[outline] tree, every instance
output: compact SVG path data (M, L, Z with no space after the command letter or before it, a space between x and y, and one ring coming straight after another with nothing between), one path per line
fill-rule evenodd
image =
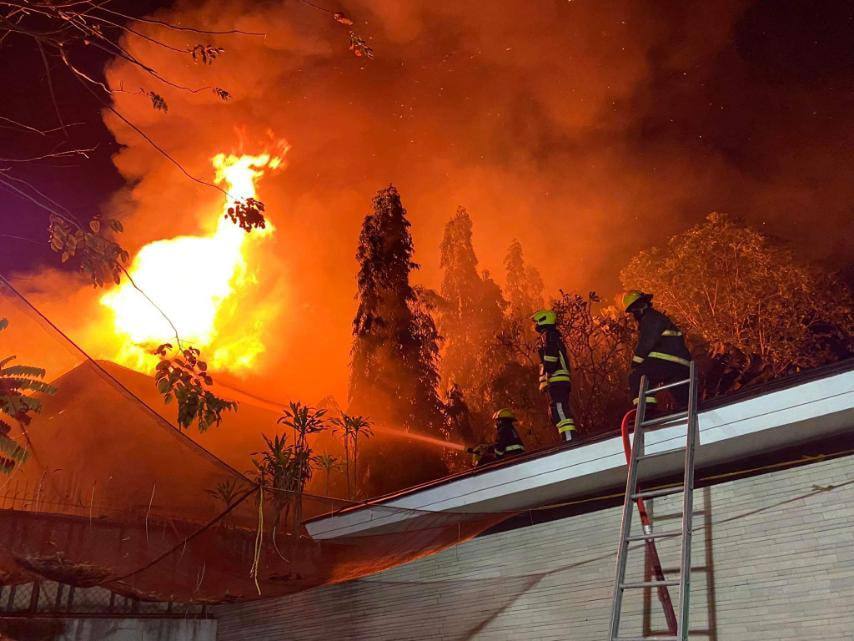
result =
M521 243L514 239L508 248L504 261L506 271L505 294L508 303L503 324L492 353L494 368L484 398L485 407L496 409L503 407L512 408L519 418L523 438L530 449L557 443L557 434L549 420L546 401L538 391L539 360L537 352L538 338L530 318L535 311L543 306L543 282L537 269L525 261Z
M284 515L284 521L287 527L291 506L293 502L299 472L295 464L294 450L293 446L287 444L287 436L283 434L270 437L262 434L266 449L258 453L260 458L253 458L253 464L256 468L259 486L271 496L274 513L272 521L272 536L275 546L277 531ZM294 530L297 524L295 519Z
M294 506L294 532L298 534L302 519L302 496L305 486L312 477L312 449L308 442L308 437L327 429L325 410L312 408L299 402L291 402L276 422L289 427L293 430L294 444L290 448L290 466L286 468L289 476L289 489L293 492Z
M373 212L364 219L359 239L357 289L358 308L353 325L354 340L351 354L350 413L373 416L376 422L385 423L396 429L415 430L441 437L444 426L441 401L437 393L439 337L431 315L428 293L411 286L409 278L410 272L418 267L412 260L413 246L408 219L397 190L391 186L378 192L373 201ZM431 457L423 457L419 464L395 467L388 459L371 471L374 488L389 487L408 480L418 482L442 474L443 466ZM387 458L391 458L392 444L374 444L369 456L381 456L383 447Z
M315 456L314 461L325 473L325 485L324 496L330 496L330 477L332 472L341 469L341 464L338 458L328 453Z
M15 441L11 434L12 426L7 420L16 421L26 439L26 426L30 424L33 414L41 411L42 407L41 400L31 394L35 393L53 395L57 391L55 387L42 381L46 373L43 368L19 364L10 364L16 357L12 355L0 360L0 474L9 474L19 465L26 461L28 454L27 448ZM0 332L4 331L8 325L8 320L4 318L0 320Z
M485 391L496 372L495 349L504 321L504 311L507 306L499 287L487 272L478 273L478 262L472 242L472 219L464 207L459 207L456 213L446 225L440 248L440 264L444 272L440 292L441 296L438 306L438 326L444 342L441 363L442 377L448 390L448 413L455 413L454 402L464 397L474 404L476 420L483 423ZM471 439L474 435L459 433L462 438ZM461 426L457 422L449 421L450 426ZM465 415L467 422L469 414L467 408Z
M363 416L353 415L342 413L339 418L332 419L333 424L341 428L346 461L345 470L348 476L347 482L348 494L348 499L353 499L354 495L351 491L351 486L355 491L355 495L359 496L359 470L358 466L359 442L359 437L370 438L373 434L370 421ZM352 453L352 470L353 483L350 482L350 457Z
M543 306L543 283L538 270L533 266L526 264L521 243L514 239L508 249L504 262L506 270L506 285L505 289L510 308L510 318L527 321L531 315Z
M654 294L656 304L672 317L703 348L711 362L707 380L709 393L720 393L843 358L851 354L854 329L854 307L849 290L834 277L796 259L790 250L757 231L719 213L711 213L704 222L670 238L665 249L655 248L639 252L622 271L620 277L626 288L639 288Z
M472 445L477 444L472 427L471 420L471 411L465 399L465 395L461 387L455 383L449 387L446 395L445 412L448 419L450 433L455 434L462 438L463 442Z
M561 297L553 302L552 306L558 317L558 327L563 337L570 363L572 387L572 409L582 434L586 437L615 430L627 408L627 381L635 340L635 328L625 315L614 307L597 308L602 301L594 291L585 296L561 292Z

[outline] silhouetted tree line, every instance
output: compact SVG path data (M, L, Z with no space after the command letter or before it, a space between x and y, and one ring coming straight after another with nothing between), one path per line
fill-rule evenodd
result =
M548 303L557 313L571 362L574 408L583 438L614 430L628 407L627 376L635 339L635 327L616 306L604 303L596 293L564 293L546 302L538 269L526 262L520 242L513 240L505 258L505 286L503 290L488 272L480 271L474 246L472 217L461 206L446 225L439 252L443 276L439 292L420 289L411 284L413 244L406 213L397 190L392 185L378 192L359 237L358 310L354 321L350 394L351 411L371 416L376 423L468 444L493 439L490 415L501 406L516 411L528 449L558 442L557 435L548 420L545 402L537 391L538 359L530 314ZM800 261L780 244L722 214L710 214L704 222L670 239L666 247L640 251L620 273L623 286L653 292L655 304L680 324L702 369L705 397L730 393L743 387L849 357L853 350L854 307L849 289L832 274ZM460 454L401 440L376 439L366 447L362 476L369 496L437 477L468 464Z

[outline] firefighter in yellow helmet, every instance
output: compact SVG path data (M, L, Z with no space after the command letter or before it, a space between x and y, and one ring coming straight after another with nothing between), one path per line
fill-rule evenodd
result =
M548 394L551 419L563 441L570 441L576 428L570 405L570 396L571 388L569 364L562 336L556 327L556 313L549 309L543 309L533 314L531 318L540 337L539 357L541 361L539 390Z
M517 419L511 410L507 409L500 409L493 414L496 430L496 440L494 448L494 452L497 459L501 459L510 456L518 455L524 453L524 445L514 425Z
M478 467L497 460L525 453L524 445L515 427L516 417L510 409L500 409L493 414L496 430L496 442L489 444L481 444L466 450L473 455L473 465Z
M633 355L629 380L629 385L634 404L637 405L640 380L643 375L647 376L650 387L688 378L691 355L686 346L682 332L668 316L653 308L652 295L634 289L623 294L621 302L625 311L637 320L639 333L637 346ZM687 386L679 386L670 389L675 400L680 406L687 407L689 390ZM646 397L647 410L654 413L657 405L657 399L651 394Z

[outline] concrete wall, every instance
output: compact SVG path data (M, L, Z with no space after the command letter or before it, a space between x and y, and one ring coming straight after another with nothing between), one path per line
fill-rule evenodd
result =
M359 581L317 589L285 598L217 608L219 641L402 640L456 641L467 640L604 641L607 636L620 508L613 508L475 539L456 548ZM854 631L854 457L847 457L720 484L695 491L691 624L695 637L715 641L852 641ZM656 597L639 590L625 599L623 635L661 629L661 609ZM679 496L652 501L657 528L679 527L672 514L679 509ZM678 567L678 541L658 544L665 567ZM630 554L630 577L642 577L643 549Z
M153 618L139 619L75 618L77 619L2 617L0 621L0 639L9 639L15 641L215 641L217 636L217 622L210 619L157 619Z
M66 620L66 626L62 635L56 638L56 641L215 641L217 622L212 620L195 619L76 619Z

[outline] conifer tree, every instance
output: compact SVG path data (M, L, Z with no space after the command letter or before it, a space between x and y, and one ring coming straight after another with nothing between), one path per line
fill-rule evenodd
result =
M453 218L446 224L441 245L441 266L444 272L441 288L441 301L439 319L439 328L444 341L442 360L442 374L445 385L459 384L467 398L471 396L483 382L484 375L488 375L488 353L494 345L502 325L505 302L498 286L487 273L478 274L478 262L472 242L472 220L467 211L461 206Z
M542 396L538 391L538 381L539 361L537 352L538 338L530 318L533 313L543 307L543 283L537 268L526 263L521 243L514 239L508 249L504 262L506 273L505 293L509 305L500 337L501 350L496 352L495 358L501 361L500 368L490 382L489 397L494 407L505 406L512 408L520 420L523 429L522 436L528 447L542 446L556 442L557 435L546 414L546 406Z
M538 271L534 266L526 264L521 243L514 238L505 257L506 279L506 293L510 306L510 316L515 319L522 320L528 320L531 314L543 306L543 283Z
M353 326L354 339L352 351L349 412L370 417L376 425L419 432L442 438L444 426L442 404L437 392L438 380L439 335L432 317L428 294L409 283L410 272L419 266L412 261L413 246L408 219L397 189L391 186L378 192L373 201L373 211L364 220L359 239L357 289L358 307ZM393 453L402 441L389 441L378 437L366 446L364 468L369 480L366 486L370 494L436 477L444 472L438 447L412 456L415 446L406 441L407 457Z

